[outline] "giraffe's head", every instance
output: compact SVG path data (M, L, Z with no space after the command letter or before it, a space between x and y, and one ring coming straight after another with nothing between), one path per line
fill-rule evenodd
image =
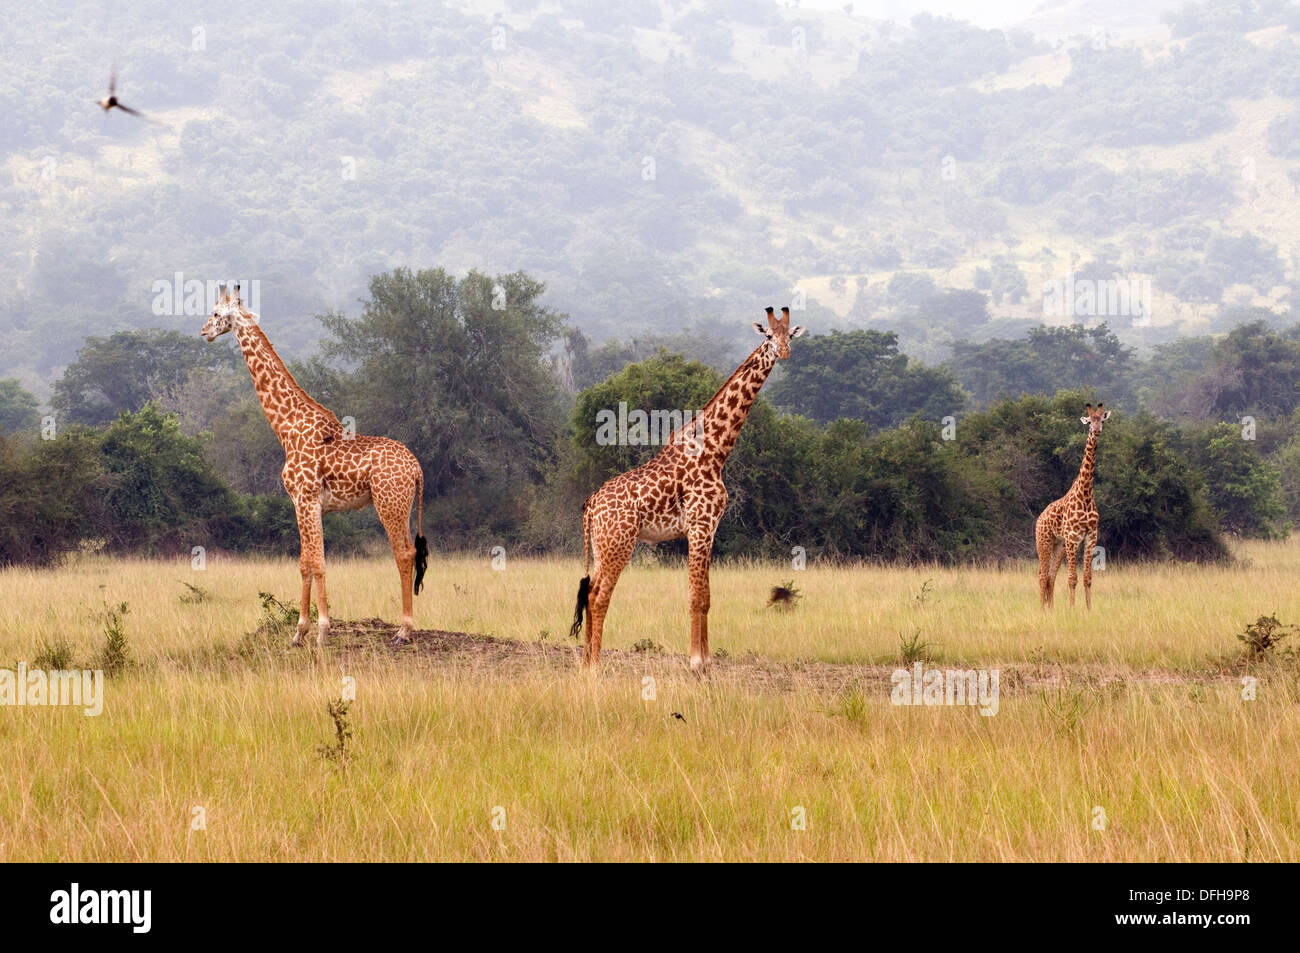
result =
M1086 415L1080 418L1081 422L1089 427L1090 434L1101 434L1104 421L1108 419L1110 415L1110 411L1103 411L1103 406L1100 402L1095 409L1090 403L1086 405Z
M774 349L777 358L784 360L788 358L790 353L789 344L790 340L798 337L805 331L803 326L790 327L790 311L788 307L781 308L782 314L780 318L775 317L773 308L769 306L766 310L767 320L767 327L759 322L754 322L753 326L757 333L766 337L768 346Z
M255 316L244 307L239 295L239 284L225 288L219 296L213 311L200 333L207 341L211 342L221 335L233 329L240 320L256 320Z

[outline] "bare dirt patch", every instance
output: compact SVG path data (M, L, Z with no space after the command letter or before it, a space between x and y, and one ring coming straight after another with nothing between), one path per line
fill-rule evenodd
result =
M501 679L579 672L581 659L580 642L527 642L479 634L436 630L416 630L410 644L395 648L391 641L398 627L380 619L332 622L333 650L348 661L400 657L422 667ZM853 691L889 692L892 676L902 663L874 664L776 660L752 654L714 659L710 683L732 684L750 691L837 693ZM1000 670L1000 693L1010 696L1064 688L1102 689L1127 685L1201 685L1235 682L1234 673L1219 666L1197 672L1130 668L1092 664L1010 663L982 665ZM658 679L693 680L685 656L661 651L603 650L601 677L637 677L652 675ZM969 670L973 666L936 661L924 664L925 668Z

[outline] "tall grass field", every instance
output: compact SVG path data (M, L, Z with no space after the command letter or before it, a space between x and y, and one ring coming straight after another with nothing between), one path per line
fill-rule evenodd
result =
M1070 607L1062 572L1054 613L1039 610L1035 566L1027 562L994 569L717 563L712 574L713 677L701 682L687 672L686 568L641 556L621 577L607 621L603 670L583 674L568 633L581 566L577 560L435 556L416 606L417 640L398 650L386 642L398 619L397 573L387 558L332 560L326 571L336 639L328 649L288 649L298 585L296 560L141 561L81 556L56 569L0 571L0 667L107 668L101 715L67 706L0 707L0 741L11 758L0 778L0 860L1300 860L1300 689L1299 636L1253 650L1240 636L1263 615L1300 622L1300 542L1242 544L1230 566L1111 565L1095 574L1092 612ZM895 705L892 672L922 667L1000 672L996 714L967 705ZM791 605L768 606L771 587L793 583Z

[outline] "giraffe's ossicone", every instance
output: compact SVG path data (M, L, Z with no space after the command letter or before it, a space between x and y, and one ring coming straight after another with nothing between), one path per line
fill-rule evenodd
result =
M614 588L638 541L656 543L685 536L689 546L689 601L691 620L690 669L698 675L706 674L710 663L707 618L710 605L709 571L715 531L728 503L721 473L757 394L778 360L789 358L789 342L803 333L802 325L791 329L789 308L783 308L780 319L769 306L766 325L756 322L752 325L765 340L748 356L691 423L674 432L661 452L641 466L609 480L585 502L583 513L584 546L587 574L580 582L571 634L575 638L587 616L583 663L589 668L599 663L604 620Z
M294 505L300 534L301 607L297 633L291 644L300 645L310 627L310 604L313 579L316 584L319 646L329 643L329 618L325 584L322 517L325 512L358 509L373 504L389 538L401 581L402 623L393 640L399 644L410 641L413 631L413 595L419 593L427 566L427 542L421 533L423 476L419 462L404 445L388 438L356 435L298 385L260 327L259 317L242 306L238 285L224 290L201 333L209 343L233 329L250 371L261 406L286 455L281 480ZM409 524L412 504L416 506L416 535L412 541Z
M1062 563L1069 557L1068 582L1071 608L1073 607L1077 582L1077 566L1080 545L1084 544L1084 589L1086 608L1091 609L1092 556L1099 537L1099 515L1093 496L1093 482L1097 440L1110 413L1099 403L1095 409L1089 403L1080 421L1089 428L1083 459L1078 476L1066 494L1046 507L1036 521L1036 543L1039 561L1040 606L1045 609L1053 607L1055 580Z

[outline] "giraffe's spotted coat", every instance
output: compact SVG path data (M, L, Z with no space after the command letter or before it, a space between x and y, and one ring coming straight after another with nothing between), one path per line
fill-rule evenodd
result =
M329 619L325 587L322 515L326 512L357 509L373 504L387 533L400 573L403 619L395 640L407 642L414 628L412 609L417 550L409 529L411 506L417 505L417 541L423 546L421 535L423 475L418 461L403 444L385 437L352 435L331 412L312 399L296 382L260 327L258 318L242 306L236 290L224 292L201 333L210 342L232 329L248 365L264 414L286 452L281 480L295 507L300 536L301 607L295 645L300 644L310 626L311 581L316 581L319 630L318 645L326 645L329 637Z
M1071 608L1073 607L1077 581L1077 563L1080 544L1084 542L1084 590L1086 607L1091 608L1092 554L1099 535L1099 515L1093 496L1093 481L1097 440L1110 413L1099 403L1095 409L1089 403L1081 422L1090 427L1079 474L1067 494L1047 506L1036 522L1036 542L1039 559L1040 605L1044 608L1053 607L1055 581L1061 565L1069 557L1068 582Z
M587 611L583 665L593 666L599 663L604 621L615 586L638 541L655 543L686 536L689 547L689 602L691 617L691 670L705 674L710 662L707 621L710 606L709 573L713 540L728 499L721 472L757 394L778 360L789 357L789 341L803 332L803 327L790 328L788 307L778 319L768 307L768 325L753 324L765 340L740 366L705 406L690 426L677 430L662 451L645 464L609 480L585 502L583 513L584 547L588 552L588 577L580 588L578 627L584 605Z

